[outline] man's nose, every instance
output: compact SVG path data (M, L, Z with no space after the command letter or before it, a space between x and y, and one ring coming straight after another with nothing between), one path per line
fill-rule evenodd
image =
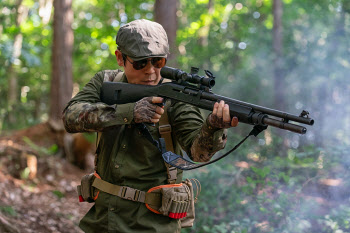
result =
M155 72L155 68L151 62L151 60L148 60L146 67L144 68L145 72L150 73L154 73Z

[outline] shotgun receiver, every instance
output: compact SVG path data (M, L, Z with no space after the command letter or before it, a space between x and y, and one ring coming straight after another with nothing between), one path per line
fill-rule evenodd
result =
M116 82L104 82L101 89L101 101L109 105L130 103L135 102L145 97L158 96L166 99L170 99L190 104L199 108L208 110L212 110L215 103L224 100L229 106L231 117L236 116L240 123L244 123L252 125L271 126L301 134L305 134L308 130L303 126L291 122L309 125L313 125L314 121L309 115L307 111L303 110L299 116L276 110L260 106L215 94L210 90L215 84L215 76L209 71L205 71L207 77L198 75L198 68L191 67L191 73L187 73L182 70L164 66L161 70L161 77L172 80L172 82L163 83L155 86L132 84Z

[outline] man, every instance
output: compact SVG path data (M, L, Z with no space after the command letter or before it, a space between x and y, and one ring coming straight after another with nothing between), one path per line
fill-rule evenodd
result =
M63 113L63 120L67 131L73 133L78 132L95 131L102 132L100 136L97 151L96 172L103 180L115 185L124 186L143 191L147 191L153 187L168 184L167 168L158 149L144 136L136 125L144 122L155 141L159 139L158 122L164 113L164 109L156 104L162 103L163 99L159 97L146 97L135 103L108 106L100 101L100 89L103 82L116 80L121 71L117 70L99 72L91 80L68 104ZM118 81L136 84L149 85L157 85L163 80L159 72L166 62L166 58L169 53L169 47L166 33L160 24L146 20L136 20L121 27L118 32L116 39L118 48L115 52L118 65L124 68L124 72ZM208 161L216 151L224 148L227 136L225 128L235 126L239 123L236 117L230 118L228 106L223 101L215 104L213 111L205 121L198 108L182 103L172 103L167 112L172 129L172 134L176 153L180 154L182 148L195 161ZM86 232L180 232L180 224L179 220L154 213L147 209L144 203L127 200L111 194L101 191L96 199L95 204L80 222L80 227ZM181 183L182 172L178 171L176 183Z

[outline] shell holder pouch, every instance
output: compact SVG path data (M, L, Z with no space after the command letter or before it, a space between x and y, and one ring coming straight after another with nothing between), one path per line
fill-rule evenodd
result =
M85 202L85 201L90 203L95 201L97 199L99 192L96 188L92 186L94 179L97 178L101 179L99 175L95 172L96 173L93 173L83 176L81 180L81 185L79 185L77 186L77 190L79 197L79 202Z
M161 194L161 201L160 205L156 205L146 204L146 207L151 211L155 213L160 214L176 219L181 219L181 228L187 227L191 227L194 221L195 215L194 203L195 203L200 192L200 184L198 180L194 179L187 179L179 184L162 185L151 188L147 193L157 193ZM191 180L195 183L196 187L196 197L194 197L193 186Z

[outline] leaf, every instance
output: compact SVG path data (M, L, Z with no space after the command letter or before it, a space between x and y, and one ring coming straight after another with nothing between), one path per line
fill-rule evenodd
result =
M0 212L1 212L7 215L12 216L17 216L17 213L15 209L11 206L0 206Z
M250 177L246 177L247 182L250 183L254 183L253 179Z
M26 167L20 174L21 179L28 179L30 172L30 168L28 167Z
M58 190L53 190L52 193L57 197L60 199L64 197L64 194Z
M22 138L25 143L33 149L37 151L42 155L53 155L57 152L58 148L59 147L55 144L54 144L49 148L42 147L37 145L29 138L25 136Z

